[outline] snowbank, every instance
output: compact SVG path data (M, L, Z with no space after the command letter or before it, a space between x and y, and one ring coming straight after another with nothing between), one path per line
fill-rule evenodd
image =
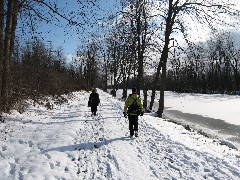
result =
M196 133L188 131L181 126L152 116L149 113L139 118L139 138L129 139L128 122L122 115L123 107L124 103L99 90L101 104L96 117L90 117L90 110L87 106L89 93L85 92L78 92L74 93L74 97L64 104L60 106L54 106L52 110L48 110L42 107L29 107L26 112L21 114L14 112L6 117L5 123L0 124L1 135L0 144L0 179L102 179L187 179L240 179L240 152L220 143Z

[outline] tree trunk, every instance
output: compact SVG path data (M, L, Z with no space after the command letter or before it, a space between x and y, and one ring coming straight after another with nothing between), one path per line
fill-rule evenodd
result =
M9 110L9 82L10 78L9 77L10 71L9 66L11 54L10 50L11 50L12 31L13 27L13 20L14 0L9 0L8 3L7 18L5 31L4 48L3 66L2 83L1 98L2 96L2 108L4 112L10 111Z
M161 64L163 63L159 62L157 70L153 84L152 91L151 99L149 108L151 111L153 106L156 93L157 81L158 83L161 67L162 65Z
M166 63L163 63L162 72L162 74L160 80L160 93L159 106L158 110L157 114L158 112L158 117L162 118L162 116L164 108L164 95L166 80Z
M105 76L104 83L103 87L104 85L103 89L106 93L107 92L107 88L108 74L108 60L106 60L106 56L104 52L104 56L105 68Z
M14 3L13 11L12 24L11 34L10 47L10 51L9 58L11 61L11 56L13 52L14 48L15 38L17 23L19 9L20 3L18 0L15 0Z
M137 18L137 46L138 64L138 72L137 81L137 85L136 87L139 95L140 95L140 91L142 87L141 87L143 79L143 73L144 69L143 68L144 54L146 46L146 42L147 28L148 27L146 14L145 10L145 6L146 2L141 0L140 0L137 5L136 20Z
M0 102L2 102L2 96L1 92L2 82L2 69L3 71L2 67L4 55L4 47L3 43L4 35L4 0L0 0ZM2 107L2 103L0 103L0 115L1 113Z
M157 70L157 73L155 79L154 86L152 92L152 96L150 106L152 108L155 97L156 85L158 83L156 83L160 73L161 66L163 67L162 69L162 73L160 91L160 96L158 113L158 117L162 117L162 115L164 107L164 92L165 88L166 72L166 67L168 56L168 54L169 48L168 48L170 40L170 36L172 31L172 29L177 12L175 11L174 13L173 5L173 1L171 0L169 0L169 4L168 15L166 19L166 23L165 38L164 45L160 60Z
M127 69L126 71L127 67L125 67L125 69L123 73L123 81L122 79L123 86L122 99L124 99L124 101L127 97L127 90L128 88L127 77L128 79L127 74Z
M145 84L143 92L144 96L143 106L146 111L147 105L147 95L148 89Z
M158 117L162 118L162 114L164 109L164 95L166 80L166 67L168 56L168 51L169 39L170 33L169 35L166 39L165 37L165 43L161 57L162 67L162 73L160 83L160 98L159 102Z
M141 85L143 74L143 60L141 50L141 24L140 26L141 22L140 17L141 16L139 12L137 12L137 47L138 67L137 84L136 86L137 92L140 96L140 93ZM139 11L138 9L137 11Z
M123 92L124 95L127 99L127 94L128 86L130 79L132 65L130 62L128 69L127 74L128 72L127 77L125 87L124 86L125 92Z
M1 95L2 109L4 112L8 112L10 110L9 103L10 82L10 63L13 50L14 46L15 33L17 24L17 20L19 9L20 2L15 0L9 0L8 2L7 17L6 21L5 34L3 48L2 68L2 80ZM0 14L4 16L3 12ZM2 19L1 21L1 27L2 25Z

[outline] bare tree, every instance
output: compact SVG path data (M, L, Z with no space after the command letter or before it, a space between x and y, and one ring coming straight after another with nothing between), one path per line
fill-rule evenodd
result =
M0 87L1 87L2 87L2 69L3 71L2 67L4 51L4 47L3 43L4 37L4 0L0 0ZM0 88L0 103L1 102L2 102L1 88ZM2 103L1 103L0 104L0 113L1 115L2 107Z
M235 93L238 91L239 87L239 59L239 47L235 44L236 42L230 33L224 32L226 33L221 33L213 36L212 40L210 41L211 45L208 45L212 47L212 48L208 50L211 55L211 62L210 60L211 65L211 67L210 65L211 71L207 73L209 73L209 78L213 79L211 84L213 91L216 91L222 93Z
M171 90L179 92L204 93L218 93L237 94L239 89L239 54L238 35L232 32L226 32L222 33L218 32L214 32L209 39L209 40L203 43L198 43L194 44L189 41L189 45L187 49L183 49L183 51L178 51L173 57L169 57L172 66L168 70L166 86L166 90Z
M233 11L234 6L223 1L216 3L210 0L204 0L200 2L193 0L187 0L183 1L175 0L160 1L160 7L168 7L162 11L166 13L162 16L164 20L165 27L164 32L164 43L160 59L158 66L155 80L155 84L157 83L161 70L161 77L160 96L158 112L158 117L162 117L163 112L164 108L164 95L166 80L166 72L169 53L169 46L171 39L172 34L176 28L180 28L178 25L184 24L183 19L184 15L189 15L189 17L195 20L200 22L202 24L207 25L211 28L216 28L212 26L217 22L223 24L223 20L221 14L224 13L230 15L235 15ZM154 99L155 93L155 87L152 94L152 99ZM167 4L165 5L162 4Z
M10 79L9 81L10 65L10 61L13 50L15 36L15 32L17 25L17 19L19 11L19 9L24 1L22 2L13 0L9 0L7 6L7 11L6 20L5 31L4 33L2 28L1 31L2 31L0 34L4 34L3 45L3 49L2 68L2 79L1 96L2 110L7 112L8 110L9 112L9 101L8 103L9 95L9 87ZM4 7L5 4L3 3L1 7ZM4 19L4 15L2 12L3 17Z
M30 1L24 0L0 0L0 59L1 81L0 79L1 90L0 94L1 106L1 110L5 111L9 111L9 98L11 90L9 89L11 84L10 79L10 64L13 51L17 25L19 20L28 24L28 26L34 30L34 25L36 25L39 21L43 21L47 23L51 23L53 19L65 19L69 25L77 27L87 24L86 15L83 13L86 6L90 4L93 6L97 0L87 0L84 4L80 1L76 0L76 1L80 7L81 14L79 16L79 12L63 12L63 10L59 8L57 3L43 1L41 0L34 0ZM83 20L80 23L79 20Z

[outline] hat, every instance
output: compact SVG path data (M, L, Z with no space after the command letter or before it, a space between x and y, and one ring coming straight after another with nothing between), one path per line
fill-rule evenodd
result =
M137 91L137 89L136 88L132 88L132 93L136 93Z
M95 93L96 91L96 89L94 87L92 90L92 93Z

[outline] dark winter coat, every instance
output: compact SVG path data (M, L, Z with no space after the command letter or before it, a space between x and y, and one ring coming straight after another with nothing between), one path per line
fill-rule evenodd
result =
M88 103L88 106L91 107L98 106L100 102L99 95L98 93L94 92L93 91L90 95Z

